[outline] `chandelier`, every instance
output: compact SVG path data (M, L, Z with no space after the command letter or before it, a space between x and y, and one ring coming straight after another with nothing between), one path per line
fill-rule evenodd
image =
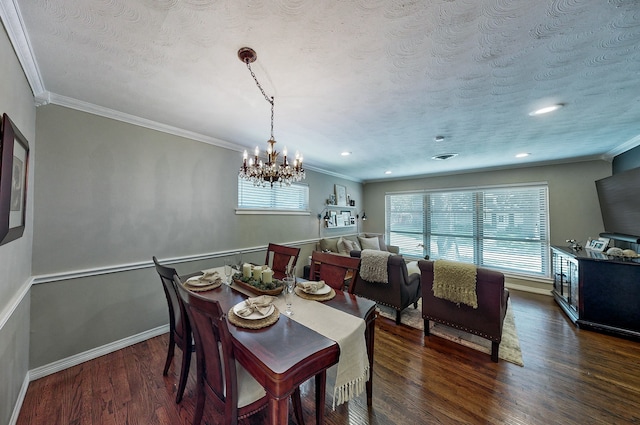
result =
M274 138L274 97L268 97L260 84L251 68L251 64L256 60L257 56L256 52L252 48L244 47L238 51L238 58L245 63L253 78L257 86L266 100L271 104L271 138L267 141L268 145L266 152L267 156L265 163L259 158L260 150L256 146L253 158L249 158L246 149L243 154L243 162L238 175L243 179L250 181L256 186L270 184L271 188L275 183L290 186L292 182L302 181L305 177L305 171L302 165L303 158L297 151L293 163L290 162L287 157L287 147L284 148L282 153L283 159L279 165L277 161L279 154L275 149L276 140Z

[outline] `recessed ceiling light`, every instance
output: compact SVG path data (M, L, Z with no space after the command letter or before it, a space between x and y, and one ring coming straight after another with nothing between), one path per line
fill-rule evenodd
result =
M514 156L517 158L522 158L526 157L530 155L530 153L519 153Z
M392 174L392 171L390 170L388 170L384 172L386 173L384 174L388 175Z
M347 151L343 151L341 154L341 156L347 156L351 155L352 152Z
M447 160L456 156L458 156L458 154L456 153L445 153L447 154L443 154L437 155L432 157L433 160Z
M535 116L552 112L557 110L563 107L565 105L560 103L558 104L557 104L541 108L537 110L533 111L528 114L531 116Z
M440 135L435 137L434 136L434 140L437 142L443 142L445 139L445 137Z

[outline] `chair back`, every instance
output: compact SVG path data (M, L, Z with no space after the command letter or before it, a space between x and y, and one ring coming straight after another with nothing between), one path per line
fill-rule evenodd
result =
M274 273L273 277L279 279L284 278L288 267L295 267L299 254L300 248L291 247L270 243L269 243L266 255L265 264L270 266Z
M160 276L167 301L169 311L170 327L170 331L173 335L178 345L182 347L184 342L191 337L191 327L187 316L183 306L173 284L173 276L177 274L175 269L170 267L164 266L160 264L154 255L153 260L157 272Z
M316 251L313 251L312 255L309 278L315 280L324 280L326 284L337 290L344 290L345 281L350 278L348 292L352 292L353 285L358 278L360 263L360 258L350 257Z
M174 287L186 309L192 324L196 350L197 366L197 376L196 381L199 395L196 408L196 416L200 415L200 418L194 417L194 423L200 423L205 398L205 394L214 400L217 408L223 410L225 420L231 419L228 423L237 423L238 415L238 389L234 350L225 315L217 301L207 299L185 289L176 275L173 279Z

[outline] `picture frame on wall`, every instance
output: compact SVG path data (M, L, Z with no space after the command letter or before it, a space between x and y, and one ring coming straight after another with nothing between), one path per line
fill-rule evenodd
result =
M335 184L335 193L337 206L347 206L346 186Z
M26 220L26 206L28 182L29 152L29 143L5 112L2 117L1 132L0 157L0 246L21 237L24 232Z

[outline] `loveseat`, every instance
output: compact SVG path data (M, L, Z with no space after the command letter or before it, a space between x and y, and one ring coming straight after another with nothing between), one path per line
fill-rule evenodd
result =
M394 254L399 254L399 247L391 245L387 245L384 239L384 235L375 233L363 233L356 235L350 235L327 238L322 238L317 242L316 251L329 252L350 257L350 251L360 251L363 249L373 249L390 252Z
M422 299L422 316L424 320L424 334L429 336L429 321L433 321L474 334L492 341L491 358L494 362L498 362L498 352L501 339L504 319L506 314L509 291L504 286L504 277L503 273L485 268L477 267L476 272L476 281L475 290L477 298L477 308L461 303L455 303L445 299L436 297L433 290L434 274L434 261L421 260L417 262L421 275Z

